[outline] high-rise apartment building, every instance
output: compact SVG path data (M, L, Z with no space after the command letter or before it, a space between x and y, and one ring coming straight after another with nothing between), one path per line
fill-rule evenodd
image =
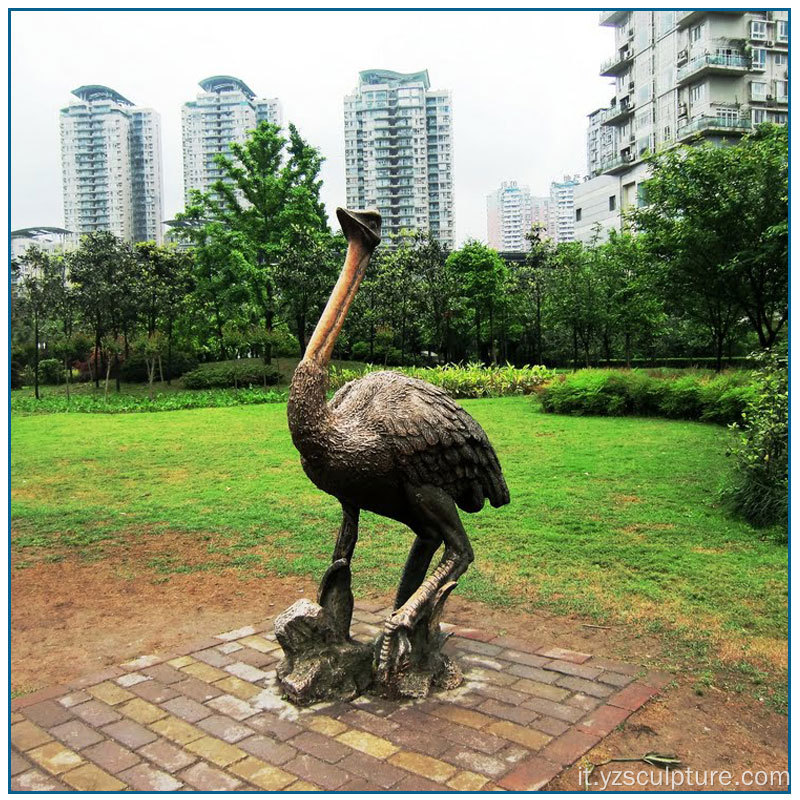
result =
M184 196L188 204L191 189L208 192L212 184L222 176L214 157L218 154L229 154L229 145L233 142L243 142L262 120L282 127L282 107L278 98L260 98L240 79L231 76L219 75L200 81L199 85L203 91L195 99L184 104L182 110L183 163L184 171Z
M367 70L359 73L358 87L344 99L346 194L348 207L375 208L381 212L386 241L403 230L424 230L446 246L454 247L453 165L452 144L452 100L448 90L431 90L427 71L406 74L385 70Z
M80 234L107 229L127 241L162 241L162 170L160 117L153 109L135 107L133 103L114 90L101 85L87 85L72 91L75 98L60 113L61 145L65 228Z
M573 176L565 175L562 181L552 181L550 189L550 201L549 205L550 219L548 230L551 239L556 243L574 241L574 235L576 218L574 200L575 190L580 184L580 179L578 175Z
M531 248L526 236L534 226L545 228L545 236L549 222L549 198L532 197L528 186L518 186L516 181L502 182L499 189L487 196L487 221L488 243L490 247L503 252L526 252Z
M787 10L714 9L649 11L624 9L602 12L600 24L615 28L615 51L602 66L600 74L613 78L615 90L608 107L597 112L599 125L613 130L615 148L602 159L587 153L591 176L603 176L603 187L590 179L576 193L577 237L587 241L597 223L605 228L619 225L621 211L642 201L639 187L648 174L642 155L693 141L710 140L716 142L738 138L761 122L788 122L788 61L789 23Z

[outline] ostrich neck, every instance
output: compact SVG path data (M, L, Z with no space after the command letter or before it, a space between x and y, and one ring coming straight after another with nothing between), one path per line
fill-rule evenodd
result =
M287 411L289 426L295 446L304 456L313 456L317 448L322 446L329 434L332 423L331 415L326 402L326 392L328 384L327 364L321 365L315 359L304 358L298 365L294 373L291 383Z

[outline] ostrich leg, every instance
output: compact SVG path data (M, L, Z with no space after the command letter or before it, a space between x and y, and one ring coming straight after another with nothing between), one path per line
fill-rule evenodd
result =
M441 539L432 539L417 535L409 553L398 589L394 605L394 609L399 609L422 584L434 554L441 544Z
M334 628L341 639L345 641L350 639L349 633L353 607L353 597L351 587L351 576L350 563L358 537L359 508L342 502L343 517L333 554L332 562L321 580L318 592L318 602L329 614Z

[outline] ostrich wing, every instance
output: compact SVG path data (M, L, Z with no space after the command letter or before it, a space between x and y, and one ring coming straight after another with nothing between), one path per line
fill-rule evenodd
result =
M479 511L487 498L494 507L509 503L509 493L495 452L481 426L440 388L428 383L392 372L375 372L345 386L332 399L330 407L340 418L348 419L377 433L384 448L388 448L394 468L405 482L411 485L435 485L447 491L461 508L467 511Z

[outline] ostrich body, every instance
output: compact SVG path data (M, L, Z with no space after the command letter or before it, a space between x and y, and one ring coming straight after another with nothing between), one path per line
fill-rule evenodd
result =
M380 215L376 212L336 211L349 245L343 270L292 379L288 407L289 426L305 472L316 486L340 500L344 516L333 554L333 564L349 564L357 540L359 514L362 509L402 522L415 534L395 600L395 611L386 623L386 641L394 632L411 630L423 606L443 590L448 591L473 560L473 552L456 507L468 512L479 512L487 499L495 507L509 503L509 493L496 455L482 427L439 387L391 371L373 372L342 387L328 404L326 397L330 354L371 256L380 239ZM442 561L426 580L426 574L435 551L444 543Z

